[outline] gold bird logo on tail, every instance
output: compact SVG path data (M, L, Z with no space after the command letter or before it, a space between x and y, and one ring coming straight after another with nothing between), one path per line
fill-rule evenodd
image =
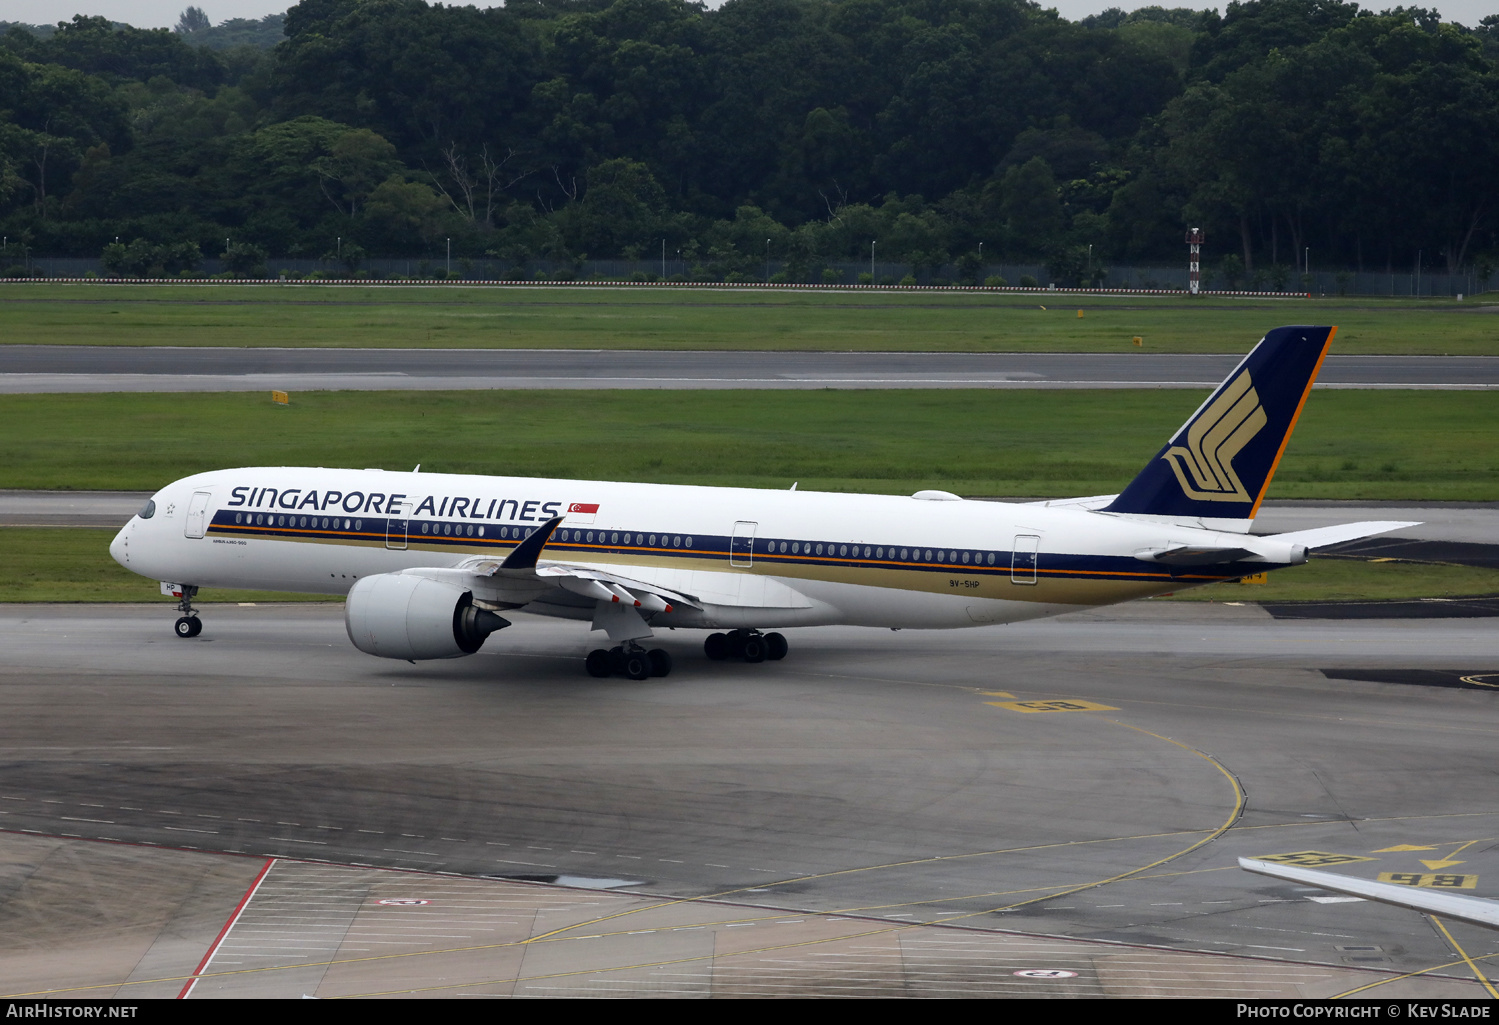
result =
M1245 370L1192 422L1186 433L1186 446L1174 445L1161 457L1169 462L1185 495L1194 501L1251 502L1252 498L1233 468L1233 459L1269 422L1252 383L1249 372Z

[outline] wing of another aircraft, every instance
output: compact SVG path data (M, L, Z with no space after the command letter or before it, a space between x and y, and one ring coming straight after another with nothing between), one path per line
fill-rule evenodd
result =
M1460 920L1491 928L1499 928L1499 901L1416 887L1366 880L1334 873L1278 864L1242 857L1238 859L1239 867L1251 872L1418 911Z

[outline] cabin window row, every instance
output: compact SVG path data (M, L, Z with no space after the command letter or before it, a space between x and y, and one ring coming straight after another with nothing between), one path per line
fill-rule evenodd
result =
M868 546L767 540L761 543L761 550L768 554L816 555L913 562L930 562L995 566L998 553L979 551L915 549L878 546Z
M235 513L235 523L239 524L316 529L325 529L362 530L362 520L322 517L324 518L290 515L252 513Z
M595 543L595 537L599 544L646 546L651 547L694 548L693 536L636 533L626 532L585 531L577 529L569 530L559 530L556 536L559 541L577 543Z

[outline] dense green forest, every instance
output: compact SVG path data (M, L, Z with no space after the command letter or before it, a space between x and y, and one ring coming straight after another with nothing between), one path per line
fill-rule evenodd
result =
M442 253L512 264L652 255L664 244L705 277L753 276L772 256L796 276L832 260L894 260L922 269L952 263L972 275L984 260L1044 260L1057 280L1075 280L1108 261L1182 260L1184 228L1206 229L1222 280L1288 273L1311 246L1320 266L1409 270L1418 253L1431 270L1489 269L1499 245L1499 15L1468 28L1416 7L1373 13L1341 0L1250 0L1205 13L1156 7L1071 22L1027 0L730 0L717 10L681 0L516 0L489 10L407 0L304 0L283 15L211 25L200 9L187 8L176 30L143 30L82 16L48 30L12 24L0 41L0 267L28 254L101 256L113 270L181 273L209 255L251 273L277 258L335 256L354 270L368 257Z

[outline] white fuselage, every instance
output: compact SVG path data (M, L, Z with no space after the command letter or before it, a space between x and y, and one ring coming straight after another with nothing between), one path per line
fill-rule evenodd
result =
M145 576L191 586L345 594L362 577L422 567L443 568L490 554L502 559L526 532L557 514L565 517L541 555L547 563L592 567L695 597L701 609L679 608L653 616L652 625L763 628L836 623L897 628L948 628L1023 620L1161 593L1227 578L1225 568L1175 574L1138 554L1172 545L1256 546L1252 537L1066 507L888 496L338 469L262 467L223 470L184 478L160 490L150 519L133 518L110 545L116 561ZM588 616L576 607L541 601L527 610L576 618Z

